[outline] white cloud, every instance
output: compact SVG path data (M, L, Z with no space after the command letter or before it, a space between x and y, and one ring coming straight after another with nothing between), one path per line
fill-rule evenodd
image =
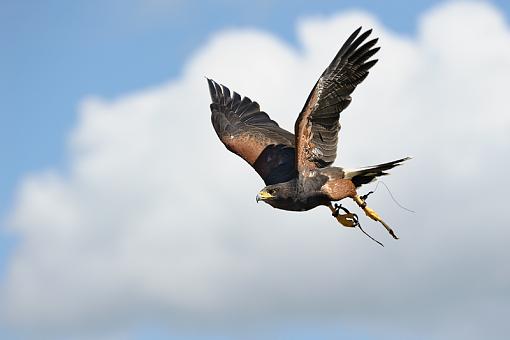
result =
M198 51L185 68L179 80L111 101L89 98L80 105L80 120L69 141L69 166L65 173L49 171L25 178L9 223L23 239L10 260L10 268L1 287L3 320L12 327L46 330L122 329L133 322L156 319L173 328L205 328L234 322L239 328L314 318L389 334L423 334L429 337L502 337L509 327L500 316L510 303L508 288L510 284L509 254L504 241L510 236L503 211L508 184L505 179L510 147L510 117L505 110L507 82L510 71L510 30L500 14L487 4L455 2L441 6L422 16L416 37L401 36L385 28L374 17L360 11L301 20L298 25L299 51L267 33L251 30L232 30L218 33ZM384 180L402 200L419 212L413 216L399 210L382 189L369 201L395 228L402 239L394 243L379 226L364 219L364 227L388 245L382 250L357 231L340 228L324 207L305 213L290 213L255 204L254 195L263 185L253 170L221 145L210 125L206 75L255 100L282 125L290 129L312 85L346 37L358 26L373 27L382 47L377 64L365 82L355 92L352 105L342 115L339 165L360 166L394 159L410 154L416 158Z

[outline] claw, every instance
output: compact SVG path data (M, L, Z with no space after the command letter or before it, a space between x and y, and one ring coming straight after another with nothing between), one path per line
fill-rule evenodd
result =
M334 207L330 202L328 206L332 212L333 217L335 217L339 223L341 223L343 226L352 228L357 227L367 236L372 240L380 245L384 247L382 243L378 241L364 231L359 222L357 214L352 213L341 205L335 203ZM339 211L341 209L346 213L339 215ZM371 212L377 216L374 211L370 209ZM395 238L397 237L393 234L392 234ZM390 234L393 232L391 230Z
M333 217L335 217L339 223L346 227L351 227L349 228L355 227L359 224L358 223L357 215L350 212L345 208L340 205L336 204L335 204L334 208L330 203L329 207L332 212ZM344 214L339 214L340 209L347 213Z
M346 214L344 214L336 216L337 221L341 223L343 226L348 227L354 227L357 225L357 221L354 214L350 213Z

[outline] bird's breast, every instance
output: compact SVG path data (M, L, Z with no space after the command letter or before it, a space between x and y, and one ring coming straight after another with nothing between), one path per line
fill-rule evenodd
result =
M320 188L321 192L325 194L331 201L337 201L347 197L355 197L356 193L355 187L351 180L347 179L330 179Z

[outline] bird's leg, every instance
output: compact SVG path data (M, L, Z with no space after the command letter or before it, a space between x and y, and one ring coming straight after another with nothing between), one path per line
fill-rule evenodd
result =
M332 212L333 217L335 217L339 223L346 227L356 227L358 224L357 215L352 213L342 206L335 203L334 207L330 202L328 206ZM340 214L339 212L341 208L345 213L346 214Z
M394 232L381 218L374 210L368 207L364 199L365 197L360 197L356 195L353 199L363 210L367 216L375 221L379 222L383 225L393 238L398 239Z

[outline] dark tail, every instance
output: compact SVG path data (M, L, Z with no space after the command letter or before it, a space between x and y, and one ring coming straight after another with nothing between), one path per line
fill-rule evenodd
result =
M411 159L410 157L406 157L398 160L382 164L351 170L344 169L346 179L351 179L355 186L357 187L371 182L380 176L389 175L386 171L400 165L405 161Z

